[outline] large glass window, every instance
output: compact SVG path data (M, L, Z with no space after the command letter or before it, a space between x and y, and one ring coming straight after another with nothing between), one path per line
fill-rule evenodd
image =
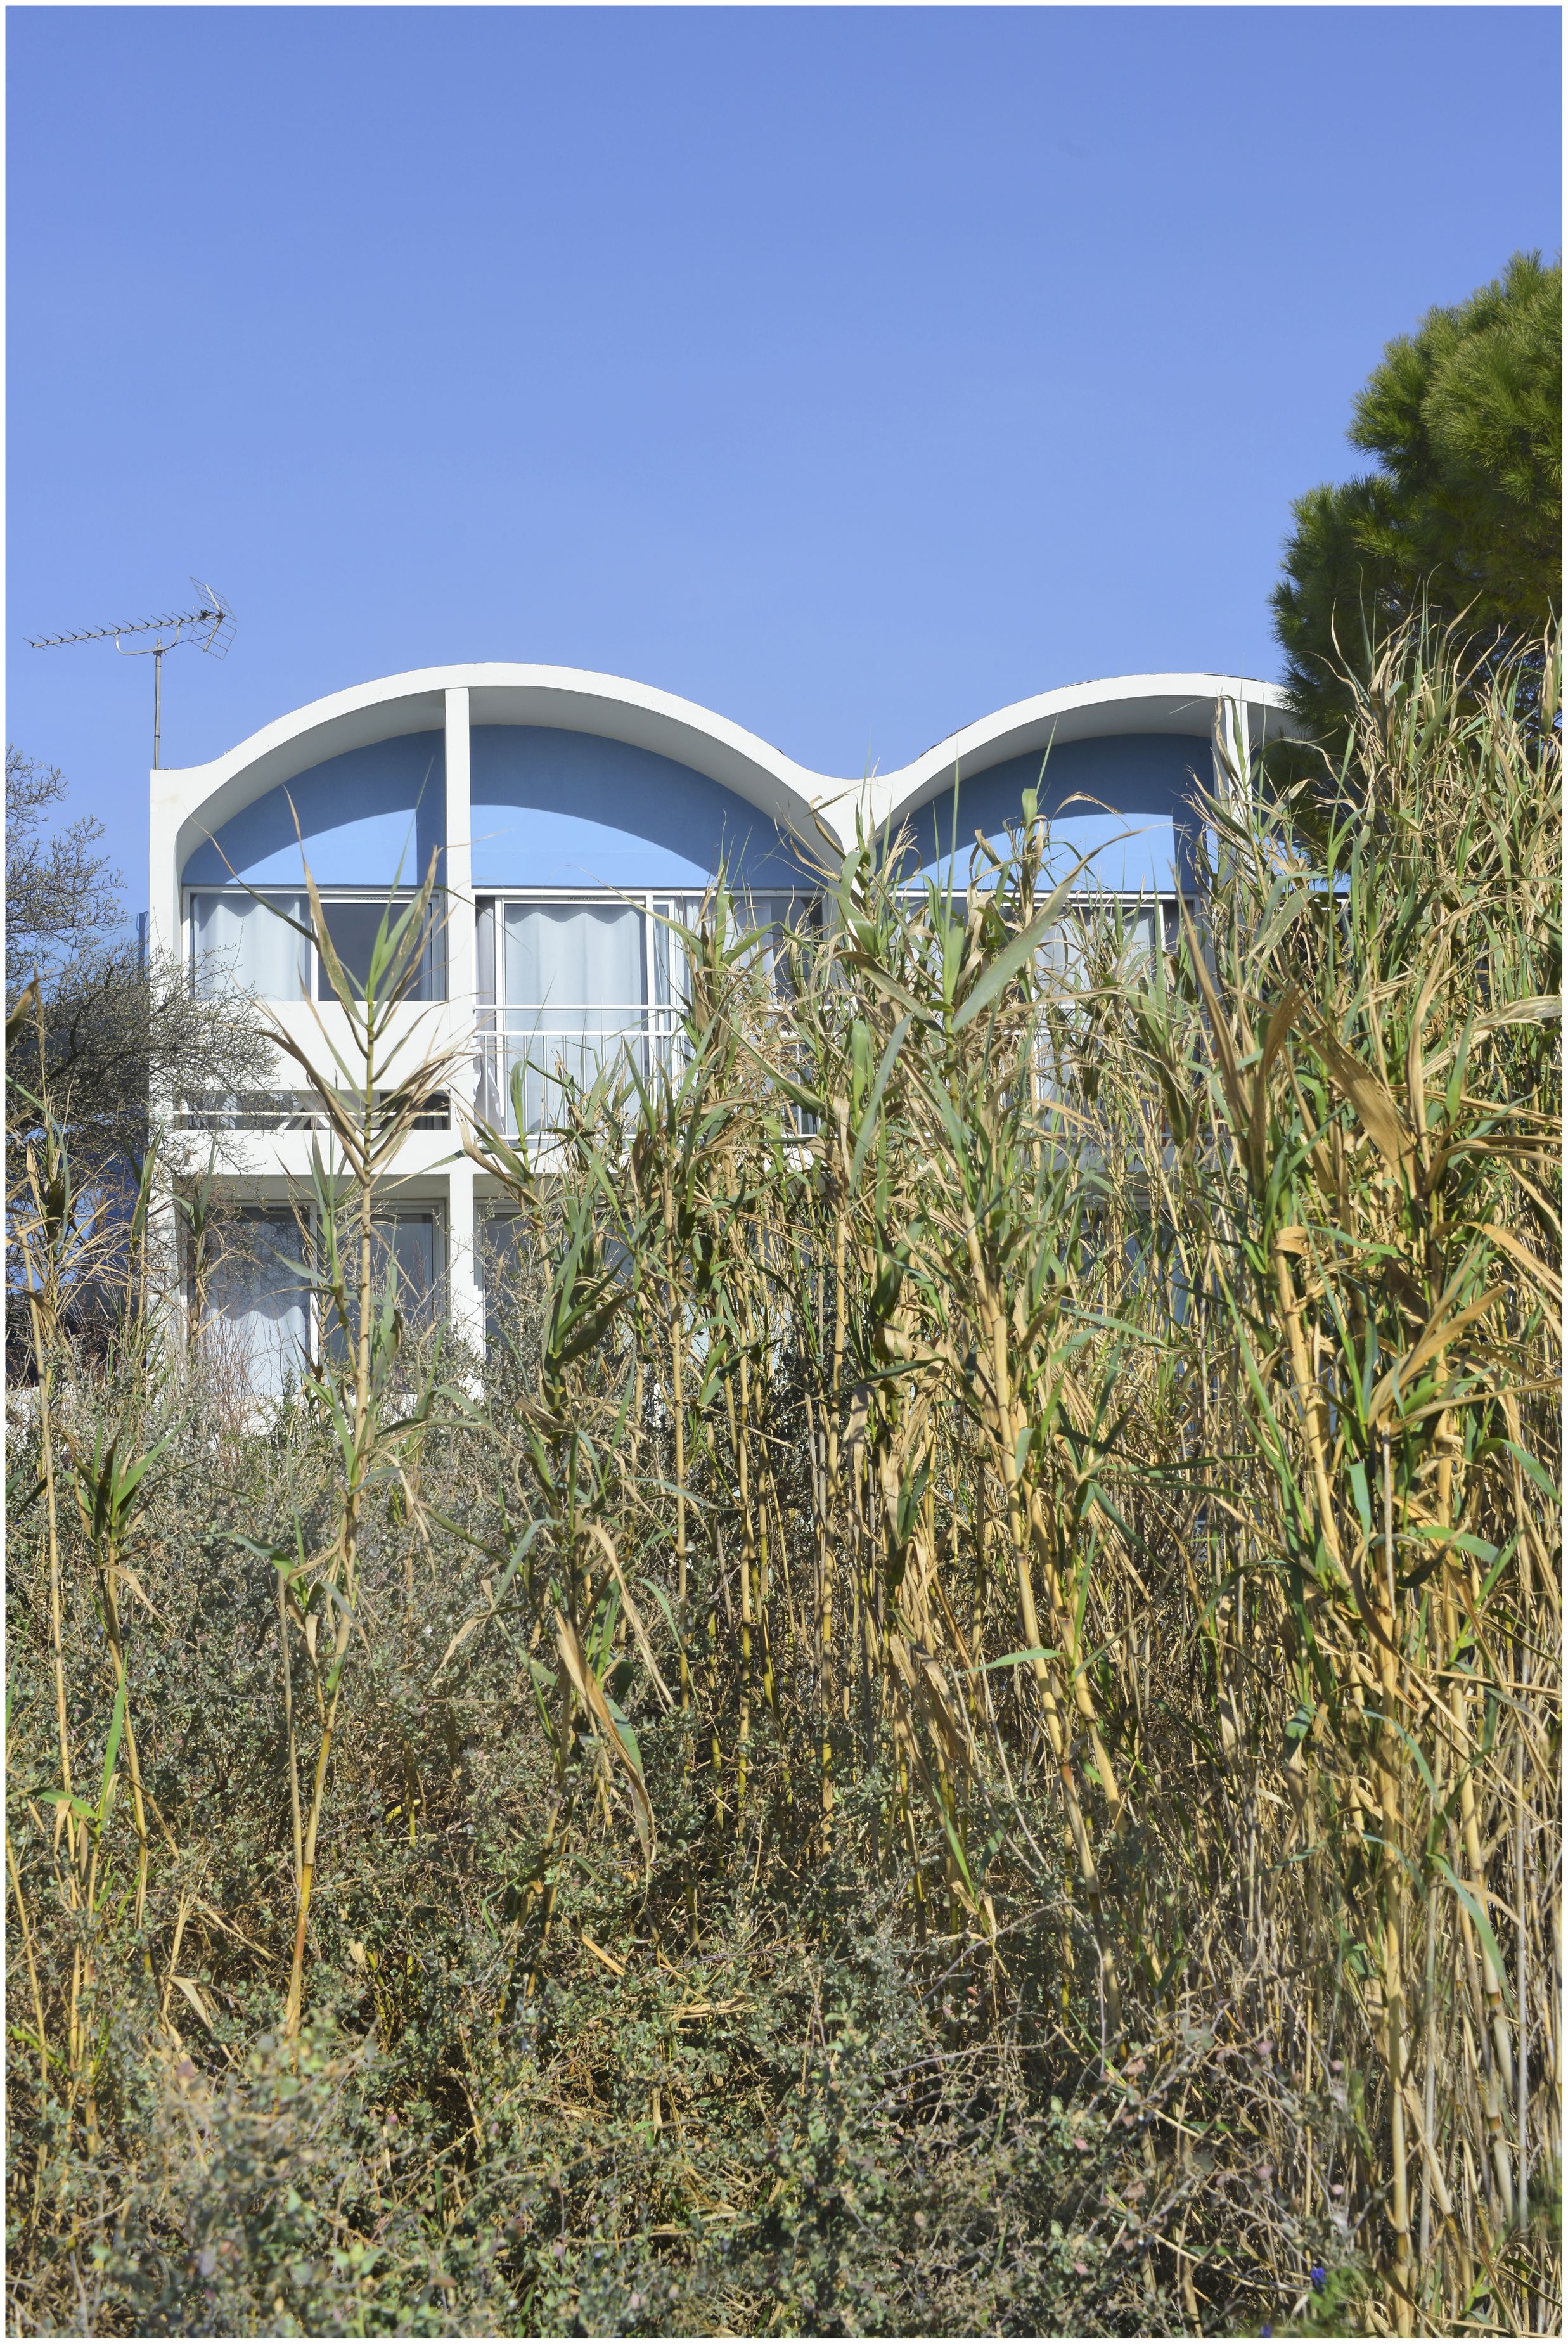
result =
M656 1061L668 1063L679 1031L689 983L685 949L673 924L693 926L701 916L702 898L649 894L646 897L482 897L478 905L478 971L481 1112L491 1121L513 1121L512 1084L520 1076L524 1130L544 1129L559 1118L563 1084L589 1086L605 1066L627 1061L646 1077ZM783 896L753 899L743 905L741 916L763 937L771 970L784 926L804 902Z
M309 910L303 895L278 893L266 900L237 892L194 894L190 900L192 965L198 992L209 996L231 983L268 1000L288 1001L307 998L311 946L288 922L305 920Z
M334 1308L321 1291L321 1250L316 1228L306 1233L292 1209L259 1207L242 1210L226 1233L205 1279L204 1347L257 1397L278 1397L318 1355L323 1341L329 1356L341 1361L349 1348ZM410 1330L423 1331L434 1324L445 1307L445 1217L430 1207L377 1207L372 1224L372 1268L379 1302L391 1278L399 1311ZM345 1265L352 1286L358 1271L351 1230L345 1237Z
M366 897L329 896L322 898L325 925L333 948L358 996L362 998L369 980L377 935L389 903L393 908L388 925L390 939L404 899L384 895ZM423 1002L440 997L436 932L433 921L427 928L411 985L407 987L405 998ZM333 997L331 984L319 959L317 997L327 1000Z
M534 1128L555 1115L561 1080L591 1085L606 1060L617 1057L628 1046L640 1056L646 1036L647 977L643 913L628 904L511 902L501 906L498 940L501 996L505 1011L499 1079L509 1099L514 1069L522 1068L525 1128Z
M310 1344L309 1282L300 1227L290 1210L248 1209L238 1214L206 1278L204 1341L213 1356L255 1395L277 1397L299 1375L309 1358Z
M1059 1104L1067 1096L1073 1062L1082 1056L1088 1023L1087 1003L1081 998L1096 986L1141 986L1152 982L1155 952L1173 948L1179 915L1175 902L1087 895L1074 903L1036 951L1036 965L1045 1007L1037 1039L1037 1069L1042 1102Z
M230 890L192 892L188 905L191 962L197 990L210 995L227 982L235 983L265 1000L332 999L331 985L310 941L288 923L309 924L309 902L305 894L274 891L265 897ZM379 925L390 903L394 917L412 894L341 890L321 894L323 915L331 944L356 990L363 996ZM439 944L439 920L433 915L423 937L418 964L407 997L422 1002L443 997L444 972Z
M1087 984L1097 973L1134 977L1148 972L1158 936L1168 948L1174 936L1177 915L1174 904L1163 905L1145 898L1086 897L1073 905L1049 932L1037 956L1040 975L1073 985Z

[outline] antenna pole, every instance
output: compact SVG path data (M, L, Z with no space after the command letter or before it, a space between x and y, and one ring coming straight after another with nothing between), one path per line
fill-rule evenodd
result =
M202 651L220 659L226 655L235 630L234 615L227 601L207 582L192 579L199 598L196 607L176 613L166 613L49 637L27 639L33 649L112 639L117 652L124 656L153 655L155 662L153 770L161 766L161 670L164 654L184 642L195 642ZM126 645L121 637L153 632L155 643ZM167 640L163 631L167 626L171 631Z

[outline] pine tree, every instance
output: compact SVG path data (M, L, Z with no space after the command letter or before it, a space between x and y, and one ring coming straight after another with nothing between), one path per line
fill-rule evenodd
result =
M1332 746L1351 698L1342 670L1367 671L1371 646L1422 605L1439 621L1457 622L1483 653L1502 654L1535 641L1561 608L1562 453L1562 268L1521 252L1499 278L1457 307L1430 310L1415 333L1393 339L1356 401L1350 442L1379 460L1380 469L1337 486L1323 484L1295 501L1282 577L1271 598L1296 711L1314 737Z

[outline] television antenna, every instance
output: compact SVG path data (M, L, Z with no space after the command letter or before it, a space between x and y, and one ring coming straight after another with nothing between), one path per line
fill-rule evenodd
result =
M46 637L26 639L31 648L44 648L109 639L123 656L153 655L155 662L155 688L153 766L157 770L160 762L161 711L161 670L164 654L184 642L191 642L208 654L222 660L231 643L237 624L231 604L208 583L192 577L190 582L197 590L197 605L193 609ZM126 646L121 638L151 631L157 637L154 643Z

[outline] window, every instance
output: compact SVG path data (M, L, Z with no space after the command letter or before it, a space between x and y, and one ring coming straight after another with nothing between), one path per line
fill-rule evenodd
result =
M522 1068L525 1127L532 1130L554 1116L562 1078L591 1085L603 1065L629 1046L646 1072L648 979L644 912L619 904L509 902L498 907L495 945L504 1016L501 1023L499 1077L503 1096L510 1096L514 1069Z
M303 894L278 894L267 899L235 892L194 894L190 898L191 964L197 991L209 997L231 982L267 1000L289 1001L307 998L311 946L288 922L308 920L308 904Z
M198 992L210 995L230 982L268 1001L331 1000L332 990L310 940L288 923L309 926L309 905L305 894L274 891L264 897L233 890L192 892L188 903L191 965ZM395 922L398 907L415 900L412 894L347 890L321 894L327 933L352 984L362 997L379 923L391 904ZM407 997L422 1003L444 997L444 968L439 946L439 920L432 915Z
M476 1226L475 1263L484 1307L485 1345L488 1355L495 1356L508 1304L521 1293L529 1267L529 1249L524 1221L515 1210L504 1207L482 1209Z
M1125 977L1147 976L1154 951L1158 920L1166 948L1169 950L1177 922L1173 904L1162 906L1147 900L1085 896L1052 928L1036 957L1042 978L1056 977L1071 985L1090 981L1094 974L1118 968Z
M669 1064L676 1046L689 979L684 947L670 924L694 924L702 913L700 896L482 897L478 904L478 987L480 1003L481 1110L491 1122L512 1121L512 1078L521 1077L523 1129L544 1130L560 1117L563 1084L589 1086L606 1066L629 1064L646 1079L656 1062ZM764 938L771 970L785 924L804 906L790 897L758 897L746 905L745 915Z
M391 906L388 937L395 935L400 907L414 899L383 894L377 896L328 896L322 898L326 932L358 998L363 998L380 924ZM427 927L413 979L403 997L425 1003L443 996L439 980L436 926L433 918ZM329 978L318 957L317 997L327 1001L334 997Z
M258 1397L278 1397L309 1367L324 1340L329 1356L342 1362L349 1347L335 1310L319 1290L319 1248L291 1208L256 1207L241 1210L206 1279L202 1342L215 1357L231 1363L238 1379ZM397 1306L408 1329L422 1332L433 1324L445 1307L445 1233L442 1217L431 1207L378 1207L372 1224L372 1268L379 1297L390 1276L396 1280ZM351 1231L345 1234L344 1265L352 1287L358 1270Z
M278 1397L308 1364L310 1347L310 1298L301 1227L291 1211L253 1208L241 1211L207 1278L203 1343L258 1396Z
M1098 985L1140 987L1152 982L1155 952L1173 949L1179 917L1174 901L1084 895L1051 929L1036 953L1036 966L1045 1006L1035 1046L1041 1104L1058 1105L1067 1097L1073 1061L1082 1056L1090 1015L1080 995Z
M378 1308L390 1279L394 1286L397 1308L410 1331L428 1331L445 1309L445 1265L444 1231L433 1209L378 1207L372 1215L372 1274ZM328 1321L326 1339L329 1355L339 1361L348 1357L348 1340L334 1307L323 1301ZM350 1311L354 1312L358 1268L352 1231L342 1239Z

